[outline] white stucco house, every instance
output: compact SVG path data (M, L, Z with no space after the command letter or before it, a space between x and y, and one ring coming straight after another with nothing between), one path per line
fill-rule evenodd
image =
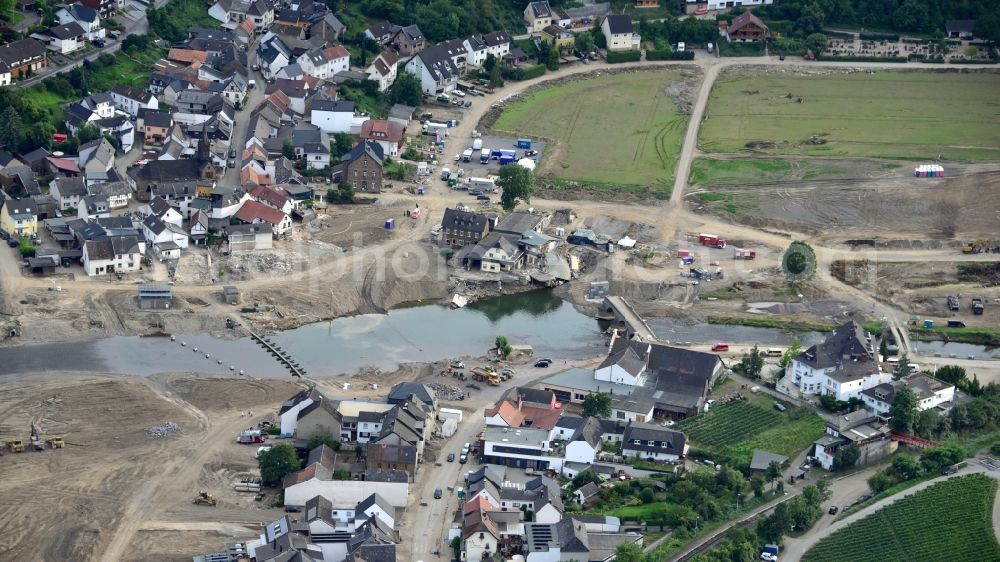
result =
M844 401L854 398L860 398L861 392L891 379L891 373L883 372L874 352L872 338L853 320L836 329L824 342L814 345L793 359L791 365L791 380L801 394L818 395L829 395Z

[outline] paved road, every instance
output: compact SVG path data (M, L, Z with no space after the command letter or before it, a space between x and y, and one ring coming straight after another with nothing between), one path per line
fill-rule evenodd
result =
M246 145L250 114L264 98L264 93L266 85L262 75L257 71L250 70L248 80L255 80L256 87L249 90L247 100L242 109L236 112L233 132L230 146L236 150L236 168L226 168L226 172L219 184L225 187L237 187L241 186L240 175L243 152ZM256 40L247 48L248 63L251 68L257 59L256 46Z
M970 460L967 465L951 476L942 476L919 484L905 491L880 500L844 518L836 519L826 515L811 529L805 534L796 538L785 538L782 560L786 562L798 562L805 553L821 539L897 501L945 480L959 476L977 473L986 474L994 478L1000 479L1000 473L986 468L977 460ZM1000 532L996 515L1000 510L1000 502L994 502L994 529L1000 538ZM835 484L833 488L836 496L839 486Z

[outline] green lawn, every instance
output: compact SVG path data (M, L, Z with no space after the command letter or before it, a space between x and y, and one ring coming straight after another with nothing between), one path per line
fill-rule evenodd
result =
M708 157L700 157L693 160L689 181L692 186L737 186L786 181L804 181L866 177L883 173L900 173L902 164L853 159L798 158L794 159L757 158L724 159Z
M952 562L995 562L1000 560L1000 548L991 525L992 504L997 491L997 481L990 477L978 474L951 479L904 498L825 538L803 556L803 562L843 562L863 560L904 560L908 562L935 562L945 560Z
M783 414L769 407L770 397L751 396L747 401L732 402L714 407L710 412L679 422L677 429L685 433L695 447L699 447L738 463L749 462L753 449L760 449L791 457L806 448L824 432L824 421L814 414L791 409Z
M775 143L756 149L768 154L794 154L824 156L859 156L905 159L933 159L939 155L953 160L1000 160L1000 100L995 93L1000 90L1000 74L978 73L879 72L875 74L838 72L820 75L781 73L759 73L751 75L728 75L715 83L709 101L706 120L700 130L700 147L707 152L744 152L750 142ZM806 141L815 134L827 144L812 144Z
M514 135L544 138L552 142L543 153L542 170L560 179L573 181L595 189L632 191L667 198L670 192L677 160L689 116L678 114L675 102L664 90L679 79L678 71L654 71L603 76L575 81L542 90L509 105L494 125L494 129Z

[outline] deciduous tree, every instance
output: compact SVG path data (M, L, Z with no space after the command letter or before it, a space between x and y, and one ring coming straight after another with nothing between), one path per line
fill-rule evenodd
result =
M262 453L258 459L258 462L262 480L268 484L275 484L280 482L288 474L298 471L301 466L294 447L288 444L281 444L273 447L269 450Z
M611 398L610 394L599 392L595 392L586 396L583 402L582 417L589 417L609 418L611 415Z
M534 178L531 171L517 164L509 164L500 168L496 185L501 188L501 204L504 210L509 211L513 210L519 201L530 202L530 198L534 191Z

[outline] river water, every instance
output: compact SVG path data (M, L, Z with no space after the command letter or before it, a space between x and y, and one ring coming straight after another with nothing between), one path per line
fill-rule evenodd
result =
M458 357L484 355L499 334L507 337L511 344L531 344L536 357L549 357L557 360L599 355L607 343L600 324L546 290L482 300L462 309L453 310L434 304L403 307L382 315L360 315L307 325L270 337L312 376L327 376L354 372L370 366L389 372L402 363L435 361ZM114 337L91 341L0 348L0 374L26 374L53 371L73 371L144 375L167 372L193 372L223 374L243 372L258 377L288 377L288 371L251 339L227 340L204 334L177 335L175 342L166 337ZM738 326L678 323L672 319L654 318L646 320L657 337L675 343L757 343L762 346L789 344L796 335L805 347L822 340L825 334L815 332L797 333L775 329ZM922 350L988 359L992 354L980 346L934 342L914 342Z

